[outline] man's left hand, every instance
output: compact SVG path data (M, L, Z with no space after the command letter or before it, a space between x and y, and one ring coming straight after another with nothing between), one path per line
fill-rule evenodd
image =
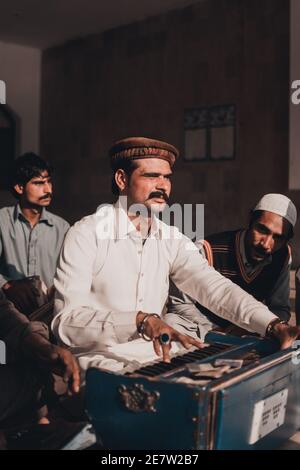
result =
M286 324L279 323L274 326L273 330L273 334L276 339L280 342L280 349L286 349L292 346L295 340L300 337L300 326L294 326L287 324Z

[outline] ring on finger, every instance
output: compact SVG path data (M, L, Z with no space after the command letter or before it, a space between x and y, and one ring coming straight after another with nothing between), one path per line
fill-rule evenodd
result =
M169 334L167 333L161 333L159 337L159 341L161 345L169 345L171 341L170 338Z

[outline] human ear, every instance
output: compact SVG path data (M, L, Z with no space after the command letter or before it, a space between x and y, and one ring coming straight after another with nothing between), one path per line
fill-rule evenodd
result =
M126 174L123 169L118 169L115 174L115 181L120 191L124 191L126 188L128 184L128 179Z
M19 195L22 195L24 191L24 186L19 184L16 184L14 187L15 192Z

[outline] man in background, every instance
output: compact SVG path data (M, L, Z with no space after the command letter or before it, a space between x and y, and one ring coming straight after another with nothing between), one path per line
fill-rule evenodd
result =
M40 283L44 286L44 295L53 285L53 280L60 251L65 235L69 227L68 223L60 217L51 213L47 209L51 202L53 194L52 183L52 169L45 160L33 153L26 153L18 158L15 163L14 173L12 179L11 189L17 200L17 205L0 209L0 285L9 300L13 301L18 308L24 313L29 314L44 302L37 298L41 294ZM29 282L24 278L30 278Z
M258 202L251 212L248 228L213 234L200 243L201 252L215 269L257 299L262 302L282 321L289 321L291 315L290 310L290 279L291 251L288 244L293 235L297 217L296 207L290 199L281 194L266 194ZM204 337L204 332L216 327L230 331L231 323L220 318L210 311L172 286L172 295L170 295L168 311L185 317L198 324Z

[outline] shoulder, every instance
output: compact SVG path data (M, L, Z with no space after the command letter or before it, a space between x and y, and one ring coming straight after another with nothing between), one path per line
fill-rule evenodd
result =
M288 270L291 264L292 260L292 253L291 248L289 244L286 244L279 250L272 255L272 265L274 265L278 264L282 269L286 268Z
M103 222L106 223L114 221L114 209L113 205L109 204L103 204L98 207L95 213L89 215L84 217L78 221L73 225L73 227L79 229L79 228L88 227L97 227L99 223Z
M7 206L9 207L4 207L0 209L0 226L7 226L7 221L10 220L11 220L12 222L15 209L15 206Z
M213 234L209 235L210 236L205 237L205 240L212 245L225 243L229 243L234 240L237 234L241 230L235 230L233 231L226 231Z
M112 205L105 205L99 206L95 213L84 217L80 220L75 223L69 230L68 234L77 234L94 235L98 238L106 238L105 234L110 236L113 229L114 223L114 209Z
M70 224L63 218L49 211L47 211L47 214L51 222L56 226L60 228L68 229L70 226Z
M0 216L9 216L13 214L15 209L15 206L6 206L8 207L4 207L0 209Z

